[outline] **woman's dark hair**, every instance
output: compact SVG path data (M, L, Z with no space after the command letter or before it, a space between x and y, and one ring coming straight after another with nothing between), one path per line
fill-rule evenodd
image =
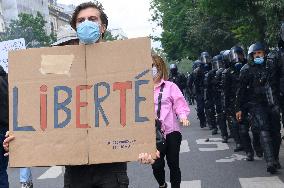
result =
M105 27L107 30L108 22L108 18L106 14L104 13L104 9L101 3L100 3L96 1L95 3L93 2L89 2L83 3L77 6L75 9L70 22L71 27L75 30L76 30L76 24L78 15L80 12L81 11L88 8L94 8L98 10L99 10L100 14L100 18L102 21L102 23ZM102 34L102 39L104 36L104 34Z

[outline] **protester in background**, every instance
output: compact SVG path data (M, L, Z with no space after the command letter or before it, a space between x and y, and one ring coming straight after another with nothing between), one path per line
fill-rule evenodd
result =
M180 127L177 117L178 117L180 122L183 126L189 126L189 121L187 117L190 111L186 101L181 91L177 85L173 82L167 81L168 77L166 66L162 58L157 55L153 55L153 66L152 64L153 80L155 85L154 90L154 95L155 111L157 111L158 105L158 101L159 93L162 92L161 105L160 116L159 120L162 122L161 128L164 135L166 139L166 151L161 151L160 156L155 162L152 166L154 175L160 187L167 187L165 180L165 162L164 158L166 155L167 163L170 169L170 180L172 188L179 188L181 181L181 173L179 165L179 158L180 146L182 138Z
M0 66L0 141L2 144L5 138L5 135L8 130L8 83L7 75L2 66ZM4 158L4 151L5 153L1 143L0 150L0 187L3 188L8 188L9 186L7 170L8 160L5 156Z

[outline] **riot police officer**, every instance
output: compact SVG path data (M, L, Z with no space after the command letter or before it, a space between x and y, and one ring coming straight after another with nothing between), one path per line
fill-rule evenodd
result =
M214 77L214 71L210 71L212 70L212 66L211 57L208 52L202 52L200 56L200 58L201 62L205 65L204 70L204 94L205 110L205 114L208 126L209 126L210 130L212 130L212 134L217 134L216 124L215 113L215 108L212 104L213 99L214 95L211 95L210 91L212 91L212 90L211 86L213 82L212 80Z
M222 73L225 69L225 64L223 60L223 55L224 51L218 55L214 57L213 58L213 69L215 69L217 70L215 76L216 98L215 96L216 114L216 119L217 125L218 125L221 132L222 140L223 143L227 143L228 141L228 136L227 125L225 115L225 111L224 100L222 82Z
M195 88L194 81L194 77L192 73L188 73L187 80L187 85L186 89L188 97L188 100L190 105L194 105L195 103L195 95L196 97Z
M274 83L277 82L276 73L275 62L268 60L266 54L266 50L263 44L259 43L256 43L251 45L248 52L249 58L249 62L242 68L240 76L240 86L237 94L236 107L237 110L236 117L240 122L242 119L242 109L247 108L252 120L252 126L259 130L261 144L264 152L264 156L267 163L267 171L272 174L276 172L278 168L282 168L279 162L279 150L281 141L280 128L281 130L280 119L280 113L277 98L277 85Z
M234 139L236 143L236 148L233 150L236 152L243 150L241 143L239 127L239 125L235 117L235 112L236 114L235 107L236 94L237 90L239 81L239 72L235 65L236 65L236 59L237 59L242 55L243 57L243 50L239 47L233 47L227 55L228 57L229 55L229 60L226 60L228 68L224 71L222 75L222 79L224 90L225 102L225 106L226 118L228 123L231 128L233 136Z
M252 148L251 139L249 133L250 125L251 123L249 118L248 109L243 107L242 112L242 120L238 121L239 125L235 127L234 131L235 131L237 135L239 133L242 146L243 146L247 156L246 159L248 161L253 161L254 159L254 150L256 151L256 155L259 157L263 157L263 152L260 143L259 134L259 130L254 127L251 128L253 136L253 146ZM233 61L236 69L239 73L241 69L247 62L247 61L245 57L243 49L240 47L236 46L231 49L230 53L231 61Z
M174 82L179 88L182 92L184 96L184 93L186 86L187 79L186 79L185 75L178 72L178 69L176 64L171 64L170 66L170 70L169 81Z
M196 96L197 110L197 114L198 118L200 121L200 127L202 128L206 127L206 119L205 115L204 92L204 78L205 64L199 60L197 60L193 63L192 70L193 70L192 75L192 80L193 80L192 84L194 84L195 88Z
M216 120L216 108L215 104L216 94L216 82L215 78L216 72L218 68L215 63L211 63L210 57L208 53L207 52L203 52L201 55L201 59L203 59L203 62L207 64L208 66L212 66L210 70L205 75L204 86L205 84L205 111L207 119L207 122L209 126L212 130L212 135L214 135L218 133L217 125ZM213 59L213 62L216 58L216 55Z

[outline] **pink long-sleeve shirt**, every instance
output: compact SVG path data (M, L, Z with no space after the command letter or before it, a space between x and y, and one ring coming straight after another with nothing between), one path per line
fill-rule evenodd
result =
M165 136L175 131L181 132L180 131L180 124L178 118L181 119L186 119L190 112L190 110L186 101L182 93L176 84L172 82L168 81L161 80L161 82L155 86L154 91L154 96L155 112L157 112L158 106L158 98L162 83L166 83L165 84L162 94L161 107L160 116L160 120L162 123L161 129L164 131Z

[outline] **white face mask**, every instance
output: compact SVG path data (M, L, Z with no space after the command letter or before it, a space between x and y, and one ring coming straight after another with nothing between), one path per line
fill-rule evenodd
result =
M152 69L152 74L153 78L156 78L158 76L158 72L157 67L153 66Z

